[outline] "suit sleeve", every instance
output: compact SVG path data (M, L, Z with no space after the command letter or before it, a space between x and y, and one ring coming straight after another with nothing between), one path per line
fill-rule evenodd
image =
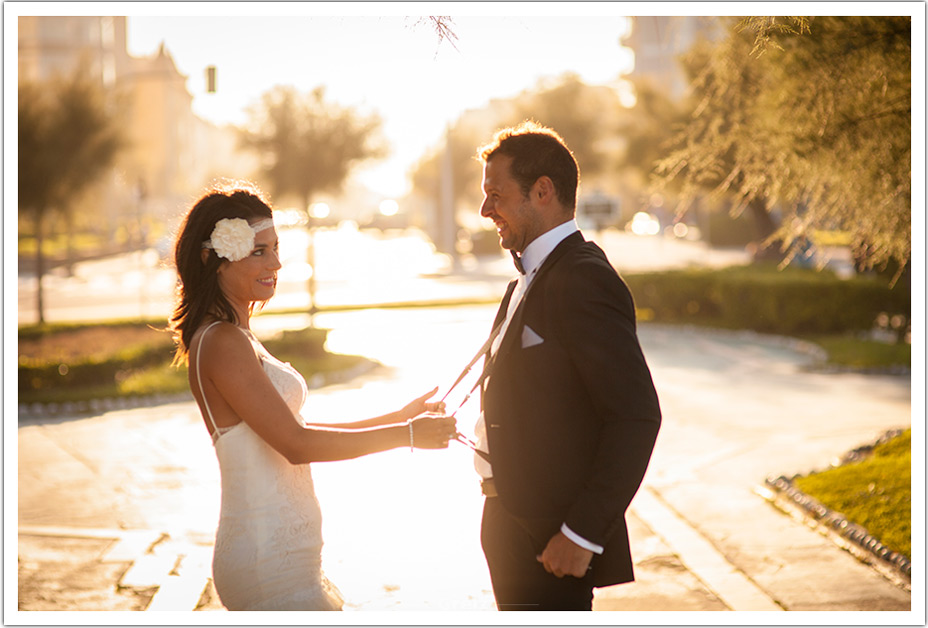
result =
M660 425L661 417L658 401L650 373L637 338L633 300L625 284L604 260L586 260L576 266L563 283L559 316L567 350L581 380L595 416L591 422L599 430L591 475L569 510L565 523L572 531L594 543L604 545L618 527L624 523L624 515L645 474Z

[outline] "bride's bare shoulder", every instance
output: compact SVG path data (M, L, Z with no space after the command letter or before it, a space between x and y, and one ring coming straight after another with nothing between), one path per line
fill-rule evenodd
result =
M255 353L251 341L241 328L229 322L220 321L202 326L195 334L192 343L198 352L203 347L201 360L211 362L218 362L222 363L228 360L251 358L256 359Z

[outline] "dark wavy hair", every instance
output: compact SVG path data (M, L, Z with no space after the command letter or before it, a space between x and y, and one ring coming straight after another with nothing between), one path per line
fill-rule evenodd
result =
M576 160L563 139L556 131L530 120L526 120L517 126L498 130L489 144L480 148L477 153L477 159L485 164L495 155L506 155L512 157L510 170L514 179L519 183L523 196L527 196L532 186L542 176L548 176L554 184L557 196L564 208L573 211L576 207L576 201L580 175Z
M224 260L213 250L204 248L203 243L209 240L217 221L226 218L243 218L253 223L263 218L272 218L272 209L256 186L247 182L236 181L216 184L195 203L184 218L177 235L174 250L174 257L178 278L174 310L170 320L170 327L177 347L174 364L185 364L193 335L208 316L238 324L234 310L219 287L217 271ZM208 251L204 262L202 253Z

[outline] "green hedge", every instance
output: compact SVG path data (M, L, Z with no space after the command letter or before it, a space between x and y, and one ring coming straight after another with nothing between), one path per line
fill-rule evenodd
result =
M844 280L827 271L792 268L781 270L764 264L715 270L699 269L633 274L624 277L634 296L641 320L672 323L710 324L724 327L780 334L840 333L869 330L880 313L902 314L908 319L911 308L911 294L908 286L890 287L884 279L860 277Z
M906 284L891 288L883 278L857 278L843 280L828 272L789 268L779 272L774 266L755 265L717 270L695 269L626 275L625 279L634 295L640 320L681 324L700 324L786 335L835 334L871 330L879 313L910 315L912 293ZM152 330L151 339L123 347L112 355L95 354L89 346L86 355L64 361L51 355L46 359L19 356L18 385L21 399L46 395L51 392L83 389L88 393L101 387L118 389L124 382L144 371L159 368L170 363L174 348L169 334ZM326 329L305 329L285 332L280 336L265 343L270 352L284 359L308 360L303 368L318 370L317 359L325 357ZM79 324L20 328L20 339L80 329ZM151 322L134 325L149 326Z
M317 328L305 328L298 330L285 330L277 337L262 342L267 350L278 358L282 355L296 355L306 358L319 358L326 355L325 344L329 330Z
M80 390L92 395L103 389L118 394L124 383L144 372L168 368L172 360L175 348L170 334L152 329L150 338L125 347L114 353L102 355L89 346L85 355L69 358L65 361L56 356L38 357L18 356L18 388L21 399L30 400L53 393ZM272 353L298 356L309 359L317 359L325 356L326 329L309 329L288 331L264 343ZM118 323L111 325L72 325L41 328L36 326L20 329L20 339L31 338L63 331L78 332L83 327L106 327L114 330L131 324ZM143 328L151 326L143 322L131 325Z
M155 366L171 361L173 354L173 344L169 343L159 346L140 346L128 347L109 357L101 359L94 357L72 359L65 365L58 360L46 361L39 359L19 358L18 387L20 392L67 388L79 388L113 384L119 384L135 371Z
M25 355L21 352L18 357L18 389L21 397L29 398L55 391L107 389L117 387L133 374L171 361L174 349L171 334L157 330L164 327L164 321L117 321L110 324L65 324L25 326L19 329L18 335L20 342L64 335L80 337L81 332L85 330L98 332L102 329L118 338L121 331L132 330L130 337L136 340L113 351L94 346L90 340L83 343L78 354L74 355L74 345L66 358L59 353L60 347L46 349L47 355Z

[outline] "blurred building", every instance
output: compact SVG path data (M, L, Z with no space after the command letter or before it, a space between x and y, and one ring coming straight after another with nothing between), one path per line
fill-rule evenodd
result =
M210 155L219 153L211 148L210 136L223 134L217 128L194 115L192 107L193 98L187 87L188 77L179 72L171 55L162 43L156 53L148 57L130 58L127 73L119 78L119 88L127 99L131 143L123 160L123 174L128 185L133 186L142 193L152 212L164 213L183 206L205 183L212 169Z
M187 87L188 77L180 73L170 53L163 44L155 54L145 57L132 57L128 54L126 16L20 16L18 26L19 80L46 81L58 75L66 76L82 68L112 93L121 106L128 146L121 154L112 176L98 192L100 208L106 220L126 225L144 241L152 226L169 222L214 176L241 176L242 165L228 163L235 153L234 129L217 127L197 117L192 108L193 97Z
M103 83L109 87L114 86L117 75L125 72L128 61L126 50L126 18L89 16L20 16L18 26L18 69L20 78L38 81L48 80L57 75L70 75L84 63L93 76L98 76Z
M663 86L671 98L681 98L688 88L688 82L679 61L680 56L687 51L700 39L715 39L719 34L721 25L719 17L705 16L630 16L630 31L622 44L632 49L635 56L634 70L629 74L630 78L644 78L656 85Z

